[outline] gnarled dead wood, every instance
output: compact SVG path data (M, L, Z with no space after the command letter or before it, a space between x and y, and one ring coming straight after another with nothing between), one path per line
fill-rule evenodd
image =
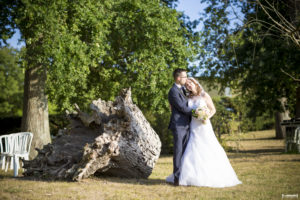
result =
M137 178L147 178L151 173L160 154L161 144L159 137L152 128L138 107L132 102L130 89L124 89L114 102L108 101L104 101L100 99L93 101L90 107L94 114L89 115L81 111L76 104L76 113L69 114L70 125L68 129L60 132L64 132L61 136L55 139L53 143L47 145L42 149L38 151L38 155L33 161L24 161L25 176L32 176L32 175L54 179L69 179L79 181L92 175L106 174L106 175Z

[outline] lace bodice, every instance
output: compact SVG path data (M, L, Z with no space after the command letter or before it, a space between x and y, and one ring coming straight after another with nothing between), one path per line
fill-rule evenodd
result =
M205 101L202 97L198 96L194 96L196 97L189 98L188 101L188 106L193 109L195 109L199 107L200 106L207 106Z

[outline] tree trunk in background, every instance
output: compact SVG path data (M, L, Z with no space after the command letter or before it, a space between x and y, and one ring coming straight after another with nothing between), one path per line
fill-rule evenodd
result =
M281 124L283 121L284 120L288 120L290 119L289 115L289 111L288 110L287 111L285 106L287 102L287 99L285 98L281 98L279 101L281 102L281 106L283 109L283 111L281 112L276 112L275 115L275 125L276 139L284 139L286 135L285 127L281 126Z
M280 125L280 124L283 120L283 113L277 112L275 114L275 127L276 139L281 139L285 138L285 128Z
M45 145L51 142L49 126L48 111L48 101L44 91L45 87L46 75L46 70L39 66L35 67L25 70L24 91L24 96L23 111L21 131L26 132L33 132L33 138L30 150L30 156L29 154L30 159L34 158L37 154L36 148L41 148Z

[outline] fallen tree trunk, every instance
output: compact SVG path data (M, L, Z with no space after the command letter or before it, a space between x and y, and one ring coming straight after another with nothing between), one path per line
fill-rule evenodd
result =
M37 149L38 155L34 160L28 161L23 161L25 169L24 176L37 176L42 178L59 179L69 179L77 181L88 177L93 174L97 175L101 174L124 177L135 178L146 178L151 174L155 164L160 155L161 145L160 139L142 113L138 107L132 102L130 89L124 89L114 102L101 100L93 101L90 107L94 113L91 115L81 112L77 105L75 108L77 112L68 115L70 122L69 128L59 133L60 136L54 140L52 144L45 145L41 150Z

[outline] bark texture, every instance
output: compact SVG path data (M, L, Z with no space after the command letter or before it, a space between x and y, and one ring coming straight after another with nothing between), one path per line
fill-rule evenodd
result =
M282 120L290 120L289 114L289 110L286 109L287 102L287 98L282 98L278 101L280 101L282 109L282 112L276 112L275 115L275 127L276 139L284 139L286 136L286 132L285 127L280 124L284 121Z
M23 113L21 130L24 132L33 132L33 138L29 156L31 160L37 155L35 148L42 148L42 146L51 142L49 125L48 110L48 101L45 92L46 70L40 66L38 67L33 67L29 69L26 69L25 73L24 90Z
M59 135L52 144L48 144L41 150L37 149L39 153L35 160L29 161L24 161L25 176L33 176L44 177L52 179L67 179L79 181L92 175L99 175L103 174L113 176L136 178L146 178L151 174L156 162L159 157L161 149L161 142L158 136L152 128L138 107L132 102L130 89L123 89L114 102L108 101L107 102L100 99L93 101L90 107L93 113L89 114L80 111L79 106L75 106L76 112L68 115L70 122L68 129L60 130Z

